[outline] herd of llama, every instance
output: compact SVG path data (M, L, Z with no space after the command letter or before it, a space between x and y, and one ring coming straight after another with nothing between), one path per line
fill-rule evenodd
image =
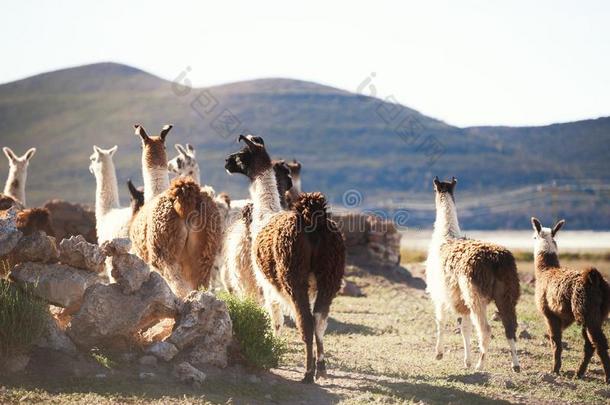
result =
M168 160L166 142L173 126L165 125L157 135L149 135L141 125L134 125L135 132L141 144L143 189L128 181L131 204L121 207L116 170L113 161L117 146L106 150L94 145L89 168L95 179L95 213L98 244L118 237L132 240L132 251L163 276L176 294L182 298L198 288L209 288L215 280L231 293L253 299L267 310L275 333L281 333L285 315L292 315L305 346L305 374L302 381L308 383L326 375L324 340L331 304L341 288L346 262L346 250L342 233L331 217L325 197L321 193L301 191L300 162L271 159L263 138L254 135L238 136L244 147L226 157L225 168L228 173L243 175L249 180L249 199L236 200L203 184L195 150L190 144L175 146L179 156ZM433 184L435 195L436 217L426 263L427 290L434 305L437 335L435 350L436 360L443 357L443 340L449 313L458 319L464 347L464 367L472 367L471 338L473 326L478 338L479 354L475 368L481 371L485 366L491 338L491 329L486 316L488 304L494 303L503 326L513 371L519 372L521 368L516 347L517 316L516 307L520 297L520 287L514 255L504 247L463 237L459 225L455 197L456 179L442 181L435 177ZM543 227L538 219L533 218L536 294L536 304L546 323L553 353L553 371L559 374L561 366L562 331L575 321L581 328L584 341L583 358L576 375L583 376L594 353L601 359L606 383L610 383L610 361L607 341L602 328L610 310L610 287L597 269L574 270L560 266L555 238L565 221L560 221L552 229ZM18 226L25 234L38 230L53 234L48 211L40 208L27 208L25 192L28 165L37 150L33 147L20 157L6 146L4 152L9 161L9 174L0 202L0 210L9 205L18 207ZM114 282L107 265L108 282Z

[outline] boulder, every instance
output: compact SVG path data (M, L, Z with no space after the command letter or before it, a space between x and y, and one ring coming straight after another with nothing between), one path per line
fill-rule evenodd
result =
M17 211L13 206L7 210L0 211L0 256L6 255L13 250L21 238L23 234L17 229L16 224Z
M114 256L126 254L130 252L131 248L131 243L130 239L126 238L115 238L115 239L108 241L103 242L99 247L106 256Z
M121 286L115 283L109 285L97 284L88 289L85 294L81 308L73 317L67 331L68 336L79 346L85 348L97 347L112 350L123 350L134 345L139 345L141 340L139 332L153 325L161 319L176 316L179 308L179 301L163 278L157 272L151 272L148 278L137 292L130 294L125 294Z
M211 293L199 291L193 291L186 298L180 313L180 318L172 333L167 340L180 350L186 353L191 362L197 364L209 364L225 368L227 364L227 350L232 340L232 323L225 303L219 300Z
M206 378L206 374L204 373L187 362L182 362L174 367L173 374L179 381L193 386L196 388L200 388Z
M165 341L157 342L150 346L146 351L148 353L164 361L170 361L178 354L178 350L175 345Z
M342 283L342 286L340 291L339 294L343 296L356 297L363 297L364 295L360 288L354 283L350 281L344 279Z
M75 235L83 235L86 240L90 243L97 243L95 213L93 209L84 205L71 203L61 200L56 199L46 202L44 206L50 213L52 227L55 233L56 240L61 240L67 237Z
M37 296L45 300L51 304L65 308L73 308L80 305L86 289L100 281L97 275L87 271L77 269L61 264L47 264L28 262L16 265L10 273L10 278L19 284L26 287Z
M87 242L85 238L81 235L77 235L67 239L63 239L60 243L60 255L59 260L63 263L73 267L90 271L96 273L101 273L104 269L104 264L106 256L97 245Z
M140 289L143 283L148 279L150 272L148 265L136 255L126 253L128 254L114 255L111 260L111 272L112 276L121 287L125 294L130 294Z
M12 263L35 262L47 263L56 262L59 255L55 242L55 238L48 236L43 232L35 232L33 233L22 237L13 250L10 255Z
M78 353L76 347L60 327L55 319L49 315L46 328L42 336L35 344L36 347L55 350L75 357Z

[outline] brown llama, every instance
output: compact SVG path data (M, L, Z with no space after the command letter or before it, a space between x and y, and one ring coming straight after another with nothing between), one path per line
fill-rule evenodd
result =
M25 235L30 235L35 232L42 231L51 236L55 236L55 232L52 225L50 211L45 208L24 208L20 202L12 197L0 193L0 210L7 210L13 207L18 210L16 221L16 227Z
M227 156L225 167L229 173L241 173L250 179L250 191L252 202L252 221L250 227L252 242L252 264L257 282L262 289L266 306L276 327L282 326L283 316L280 305L293 313L306 348L306 371L302 382L312 383L315 377L326 376L323 339L331 303L340 289L345 267L345 248L342 236L336 225L329 217L325 198L321 193L307 193L300 196L290 211L282 211L275 173L271 160L260 137L242 136L238 138L245 143L244 149ZM314 360L313 344L315 334L318 361Z
M179 178L173 181L167 190L162 191L149 200L137 211L130 225L130 238L133 244L133 252L154 267L165 277L176 294L182 297L202 286L208 288L211 270L220 246L221 219L212 193L209 189L201 187L191 179ZM144 145L142 161L152 163L157 167L167 167L167 159L164 145L165 135L149 137L141 126L136 125L136 134L140 136ZM145 195L150 196L147 189L156 182L149 182L145 186Z
M434 303L437 328L436 359L443 358L443 340L446 316L446 310L451 310L461 318L460 325L464 347L464 365L468 368L471 364L470 339L473 322L479 338L480 356L476 369L483 369L491 337L491 329L487 321L486 308L490 302L494 301L499 312L510 348L513 370L519 372L520 368L516 350L516 338L517 320L515 308L520 295L520 289L515 260L511 252L500 246L480 241L465 238L461 235L454 198L454 191L457 181L454 177L451 182L440 182L437 177L433 181L435 192L436 218L426 264L426 275L427 289Z
M554 238L566 221L561 220L551 229L543 227L538 219L532 217L531 221L534 231L535 276L536 280L535 296L538 309L544 316L548 327L551 345L554 355L553 372L559 374L561 367L562 341L562 331L575 322L581 326L584 343L584 351L581 363L576 373L577 378L583 378L595 350L602 363L606 382L610 384L610 359L608 355L608 343L602 329L603 322L607 319L610 308L610 287L598 270L592 267L581 271L561 267L559 262L557 244Z

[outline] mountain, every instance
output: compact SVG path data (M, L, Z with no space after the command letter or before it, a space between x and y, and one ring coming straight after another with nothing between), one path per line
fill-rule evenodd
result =
M610 117L539 127L483 127L459 128L423 115L412 109L310 82L286 79L261 79L199 89L184 88L132 67L111 63L101 63L46 73L0 86L0 145L9 145L19 154L32 145L39 149L30 166L27 191L30 204L38 204L53 197L92 203L94 198L94 179L88 171L88 159L94 144L104 147L119 145L116 161L120 182L130 178L140 183L140 141L133 133L133 123L142 123L149 133L156 133L167 122L175 125L168 138L169 154L174 156L172 144L190 142L197 148L203 181L236 197L247 196L246 181L238 176L229 177L223 169L225 156L238 148L236 137L240 132L262 134L272 155L288 159L297 158L304 163L303 185L306 190L322 190L336 203L349 190L358 190L364 198L363 205L376 206L381 200L418 198L431 200L431 178L458 176L460 195L484 196L525 186L558 180L566 182L594 181L610 183L608 145L610 141ZM599 213L609 209L605 201L595 201L587 206L578 222L583 227L600 226ZM478 227L505 225L507 221L489 218ZM7 161L0 158L0 173L7 173ZM574 207L569 201L564 207Z

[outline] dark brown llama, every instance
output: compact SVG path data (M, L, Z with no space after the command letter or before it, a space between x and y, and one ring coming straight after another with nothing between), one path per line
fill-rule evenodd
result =
M537 218L530 219L534 230L535 248L534 246L536 287L535 291L537 307L544 316L548 327L551 345L554 353L553 372L559 374L561 367L562 341L562 331L575 322L581 326L584 343L584 351L582 360L576 374L578 378L583 378L595 350L602 363L606 382L610 384L610 360L608 354L608 343L601 326L607 318L610 308L610 287L598 270L592 267L581 271L560 267L557 245L554 237L566 221L561 220L551 229L543 227Z
M345 248L342 236L336 225L329 217L325 199L321 193L307 193L300 196L290 211L282 211L273 164L261 139L250 135L238 137L245 143L244 148L228 157L225 167L229 173L241 173L251 180L250 191L253 204L251 229L252 241L252 263L256 279L263 291L266 306L276 326L284 321L280 305L290 310L295 315L296 323L306 347L306 370L303 382L312 383L315 377L326 376L323 341L330 306L341 286L345 264ZM314 334L317 348L317 361L314 361L313 350Z

